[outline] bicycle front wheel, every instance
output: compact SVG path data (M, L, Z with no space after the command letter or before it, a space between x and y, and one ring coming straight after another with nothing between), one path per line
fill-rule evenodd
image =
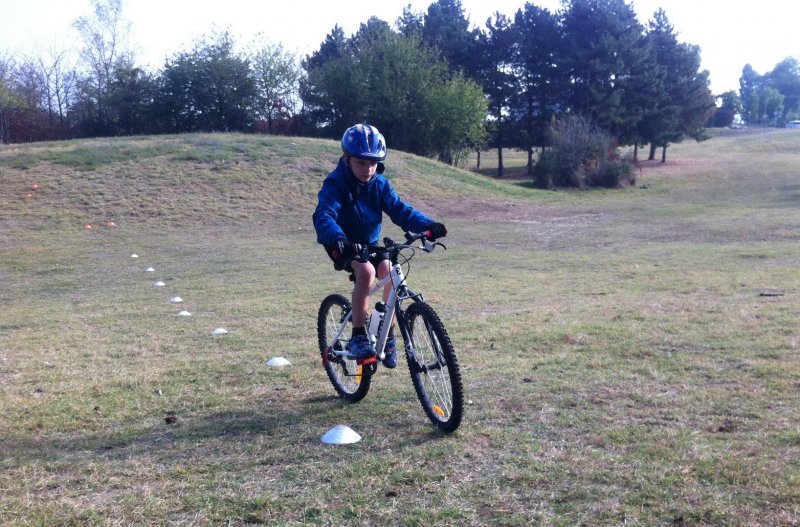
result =
M351 309L351 304L346 298L338 294L332 294L325 298L321 304L318 313L318 339L323 364L327 374L336 392L345 399L351 402L358 402L366 396L370 387L371 377L366 367L357 364L356 360L351 360L334 352L345 350L351 333L351 328L347 327L342 328Z
M438 428L447 433L455 431L461 423L463 412L463 392L460 372L456 356L450 339L439 317L428 304L418 302L410 305L405 313L408 325L406 346L408 363L412 381L421 404L427 415Z

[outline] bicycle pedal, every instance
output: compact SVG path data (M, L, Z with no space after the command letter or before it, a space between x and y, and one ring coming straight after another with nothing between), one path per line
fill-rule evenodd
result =
M373 356L365 358L357 359L356 363L359 365L364 366L377 363L378 361L378 357L374 355Z

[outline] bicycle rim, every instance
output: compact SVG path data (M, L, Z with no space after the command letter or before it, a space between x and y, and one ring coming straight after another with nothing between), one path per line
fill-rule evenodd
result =
M335 338L351 308L350 302L341 295L333 294L325 298L320 307L318 315L318 339L323 365L331 383L338 394L342 397L352 402L357 402L365 397L370 387L371 377L367 369L357 364L355 360L350 360L336 354L332 350L345 350L351 331L349 327L343 329L338 340Z
M430 420L440 429L447 433L453 432L460 425L463 413L463 392L460 372L456 356L449 337L439 317L429 305L422 303L413 303L406 312L408 319L408 332L411 342L407 344L407 351L411 347L414 353L407 353L410 374L420 402Z

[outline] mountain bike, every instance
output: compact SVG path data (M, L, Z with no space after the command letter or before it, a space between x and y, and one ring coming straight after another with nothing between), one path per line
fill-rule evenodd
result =
M461 423L463 412L463 390L458 362L450 339L440 318L420 293L414 292L406 282L411 260L419 249L430 254L438 245L446 249L443 244L430 240L430 233L415 234L406 232L406 243L396 243L389 238L384 238L383 245L364 247L364 257L381 252L387 254L391 263L391 272L370 287L370 296L381 293L386 285L391 283L391 290L386 302L378 302L369 317L366 326L368 335L376 350L376 356L365 359L355 359L348 354L347 347L351 333L351 301L339 294L331 294L322 301L318 314L318 336L322 362L335 391L343 398L351 402L358 402L366 396L379 363L385 356L385 347L393 317L396 319L412 382L419 400L426 414L435 426L446 433L454 432ZM402 350L398 341L398 353Z

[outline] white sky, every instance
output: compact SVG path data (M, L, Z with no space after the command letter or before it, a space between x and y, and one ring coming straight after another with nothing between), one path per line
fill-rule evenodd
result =
M213 28L230 30L240 46L262 34L270 43L281 43L285 49L303 56L316 50L335 25L339 24L349 37L372 15L392 24L402 15L403 7L410 4L415 11L424 12L433 0L380 0L374 1L325 0L124 0L124 17L132 23L128 46L136 51L138 65L159 69L167 58L182 50L188 50L197 37L209 34ZM739 89L738 80L745 64L751 64L758 73L764 74L788 56L800 57L800 3L793 0L761 0L749 3L727 0L631 0L641 21L645 23L659 7L663 7L674 26L680 41L700 45L702 66L710 72L712 93ZM35 55L50 48L61 49L75 45L77 33L70 26L77 17L92 14L90 0L0 0L0 57L12 54ZM473 26L481 26L496 11L511 16L524 5L524 0L461 0ZM560 7L560 0L537 0L533 4L555 11Z

